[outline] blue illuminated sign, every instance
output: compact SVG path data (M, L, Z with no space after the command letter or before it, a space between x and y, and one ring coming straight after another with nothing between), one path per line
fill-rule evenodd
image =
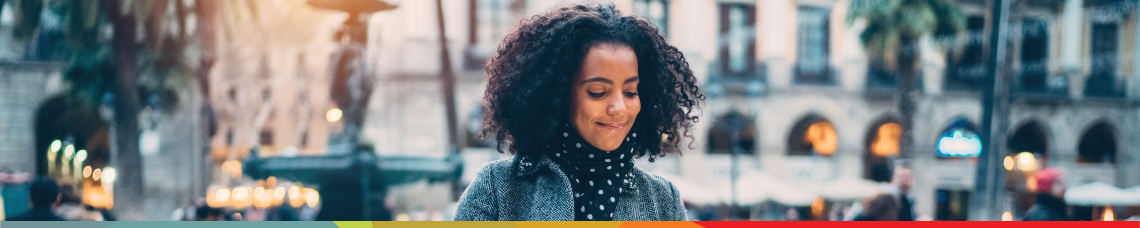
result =
M980 155L982 148L981 142L978 136L971 131L963 129L954 129L945 134L938 140L937 147L939 155L944 156L976 156Z

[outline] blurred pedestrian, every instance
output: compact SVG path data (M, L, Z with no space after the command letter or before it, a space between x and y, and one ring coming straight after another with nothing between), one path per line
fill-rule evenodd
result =
M65 184L60 187L60 203L53 211L59 216L70 221L103 221L103 217L101 213L97 211L92 207L83 204L81 198L75 191L75 187L70 184Z
M56 181L50 178L42 177L33 181L30 187L29 200L31 204L31 209L25 213L11 217L6 221L66 221L65 219L58 216L51 210L59 204L61 198L60 193L60 189Z
M1037 184L1036 193L1036 201L1035 205L1031 207L1024 217L1024 221L1067 221L1071 220L1070 216L1067 212L1067 206L1064 200L1064 195L1067 189L1067 183L1064 174L1060 169L1052 168L1048 168L1037 172L1035 179Z
M910 192L913 180L912 168L911 168L910 164L905 161L900 161L895 166L892 177L891 182L898 190L899 205L897 221L914 221L915 219L913 208L913 201L910 196Z
M498 152L515 154L510 158L484 164L458 202L455 220L622 220L677 221L685 219L685 211L677 190L669 181L634 167L633 159L645 156L652 162L659 156L678 151L680 138L687 135L697 118L693 112L705 97L697 89L697 81L680 51L668 43L653 24L641 17L624 15L612 3L574 4L560 6L523 23L503 43L487 65L488 83L485 94L486 111L483 134L493 136L501 143Z
M203 205L196 209L195 217L197 221L224 221L225 217L222 209Z
M898 218L898 211L900 208L900 203L897 197L891 194L879 194L863 200L862 205L862 212L853 219L853 221L896 221Z
M799 221L801 220L799 211L795 208L794 207L786 210L785 215L785 221Z

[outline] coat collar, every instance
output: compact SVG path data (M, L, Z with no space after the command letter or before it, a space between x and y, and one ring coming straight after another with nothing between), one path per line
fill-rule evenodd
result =
M545 155L530 156L526 155L516 155L512 159L512 163L514 168L515 178L532 178L542 171L547 170L560 175L563 172L555 162ZM624 194L636 194L637 190L637 179L635 175L638 169L635 167L626 174L629 181L624 184ZM567 179L566 181L571 181Z

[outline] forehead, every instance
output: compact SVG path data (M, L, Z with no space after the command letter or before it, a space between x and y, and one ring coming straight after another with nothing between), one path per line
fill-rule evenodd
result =
M588 78L599 77L611 78L621 80L628 78L637 76L638 64L637 58L635 52L627 46L607 44L594 45L589 49L583 59L578 80L584 80Z

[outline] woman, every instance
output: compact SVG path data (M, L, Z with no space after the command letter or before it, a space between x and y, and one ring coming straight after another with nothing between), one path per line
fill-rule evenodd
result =
M489 79L484 102L489 114L485 115L483 136L493 135L500 143L498 151L513 153L514 157L485 164L459 201L455 220L685 220L685 211L676 189L670 182L634 167L633 158L647 156L651 162L657 157L677 150L679 133L691 138L687 131L698 118L691 113L704 98L696 86L696 81L683 56L676 48L666 43L655 27L645 20L622 15L611 5L566 5L534 17L520 25L500 46L497 54L487 64Z

